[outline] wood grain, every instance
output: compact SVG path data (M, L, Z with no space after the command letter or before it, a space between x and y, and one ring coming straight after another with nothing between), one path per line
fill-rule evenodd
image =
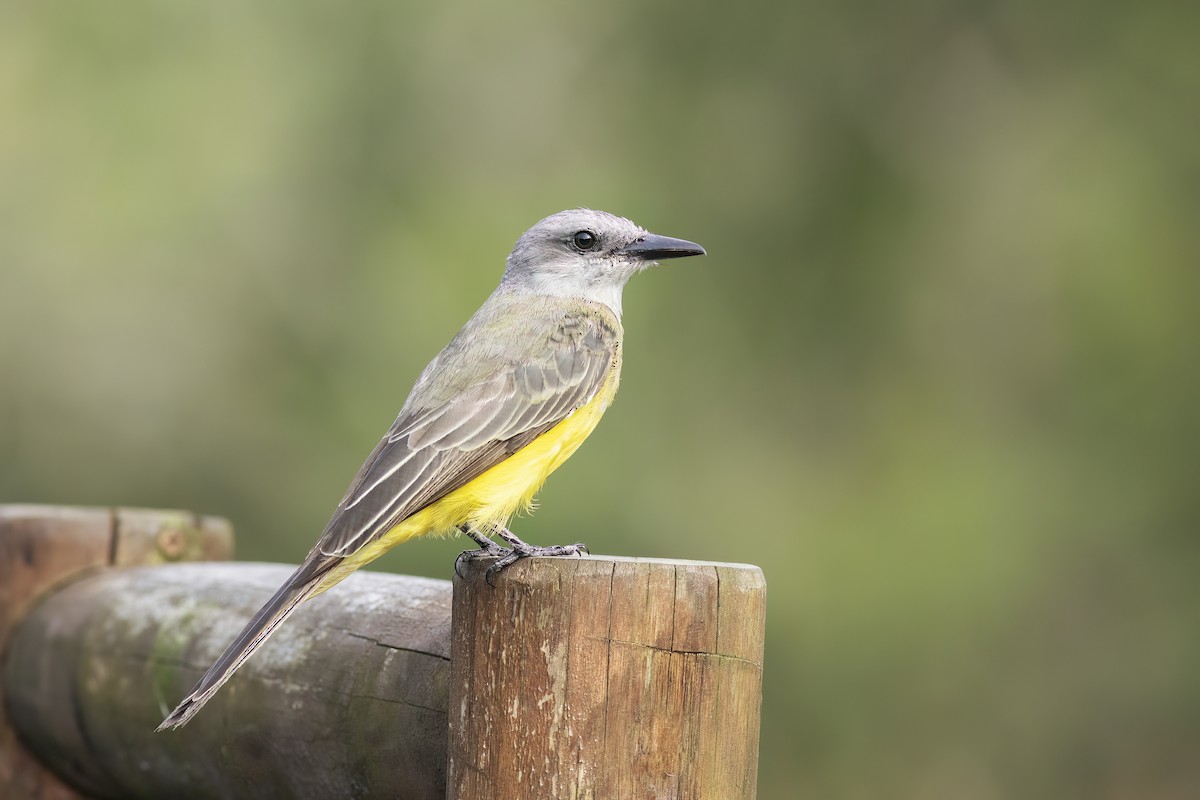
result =
M12 629L41 594L53 586L85 571L107 565L110 554L114 525L110 509L97 509L26 506L2 506L0 510L0 655L6 653ZM46 768L21 745L8 717L7 703L0 703L0 797L34 800L71 800L82 797Z
M446 700L448 688L450 582L362 572L302 607L183 730L159 734L153 729L293 568L281 565L235 564L178 564L146 568L107 570L75 582L46 597L16 628L3 678L14 724L30 747L57 773L95 797L125 798L260 797L319 798L342 797L441 798L445 795Z
M0 507L0 655L6 654L14 627L45 594L73 580L107 567L184 560L230 558L234 534L228 521L217 517L202 517L183 511L20 505L4 505ZM25 688L19 684L0 706L0 798L68 800L82 796L40 762L23 745L8 717L8 707L22 698Z
M496 577L493 588L482 577L488 561L477 562L455 583L450 702L449 797L464 800L487 798L676 798L680 800L735 800L755 797L764 632L765 586L761 570L748 565L595 557L580 559L535 559L518 563Z
M478 561L451 588L449 582L363 572L302 607L184 730L156 735L153 728L292 569L281 565L171 563L182 560L230 556L233 534L226 521L178 512L0 507L0 643L6 650L0 686L0 798L323 797L454 798L458 800L545 798L736 800L755 796L759 733L765 589L761 570L746 565L617 558L533 559L515 564L488 586Z

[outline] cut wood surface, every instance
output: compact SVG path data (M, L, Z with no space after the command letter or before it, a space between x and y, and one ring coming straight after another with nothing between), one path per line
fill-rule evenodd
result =
M755 798L761 698L765 587L761 569L747 565L600 557L577 559L537 559L521 562L496 577L494 589L481 576L488 561L478 562L455 586L450 703L449 778L451 798L544 798L744 800Z
M435 798L445 797L446 703L449 668L450 582L363 572L301 607L188 725L179 731L155 734L154 727L187 692L256 610L291 573L291 566L245 564L188 564L102 572L72 583L42 599L14 631L3 679L13 724L33 752L88 796L112 798L323 798L346 797Z

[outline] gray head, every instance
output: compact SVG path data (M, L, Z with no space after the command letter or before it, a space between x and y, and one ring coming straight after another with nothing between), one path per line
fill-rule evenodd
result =
M605 212L586 209L574 209L560 212L543 219L522 235L508 258L501 289L555 296L575 297L605 303L620 315L621 309L621 290L632 275L664 259L706 254L704 248L692 242L651 234L631 221Z

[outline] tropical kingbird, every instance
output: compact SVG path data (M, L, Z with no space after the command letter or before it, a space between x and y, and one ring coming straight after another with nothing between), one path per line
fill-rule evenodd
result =
M574 555L587 551L582 544L541 547L526 544L505 527L514 513L527 507L549 474L570 457L594 428L617 392L622 356L621 298L624 285L635 274L658 260L705 254L700 244L650 233L626 219L603 212L579 209L560 212L538 222L517 240L499 286L444 349L421 373L396 419L355 476L321 536L297 570L255 616L160 727L159 731L184 726L300 603L322 592L396 545L423 534L463 531L480 546L459 558L497 557L486 577L524 557ZM508 547L492 542L497 535Z

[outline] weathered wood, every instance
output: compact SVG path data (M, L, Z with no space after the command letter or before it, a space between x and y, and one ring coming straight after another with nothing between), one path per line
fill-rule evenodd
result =
M95 797L128 798L257 797L318 798L341 797L440 798L445 794L446 702L449 672L450 582L372 573L355 574L333 591L304 604L185 729L159 734L153 729L292 570L284 565L196 564L101 572L53 593L27 615L14 632L3 679L14 724L30 747L60 774Z
M227 561L233 557L233 528L228 521L219 517L194 515L190 513L128 508L119 508L114 510L115 532L110 562L112 566L147 566L177 562L210 561Z
M534 559L513 565L488 585L481 574L488 561L474 563L464 578L455 580L450 697L449 797L464 800L488 798L549 798L732 800L755 798L764 634L765 586L761 569L746 565L594 557L579 559Z
M9 505L0 507L0 657L6 653L12 629L44 592L88 572L116 564L126 565L197 557L228 558L232 548L232 529L226 520L175 511ZM72 800L80 796L28 752L19 741L9 719L6 703L0 703L0 796L47 800Z
M153 728L292 569L281 565L170 565L170 560L228 556L233 540L227 522L172 512L0 508L0 644L7 644L0 693L0 797L76 800L80 796L124 798L194 797L585 798L750 798L755 795L763 640L764 586L760 569L742 565L597 557L520 561L487 585L479 561L455 584L452 644L449 583L361 572L302 608L183 731L156 735ZM150 569L104 569L127 564L167 564ZM42 760L38 762L19 746L13 732Z

